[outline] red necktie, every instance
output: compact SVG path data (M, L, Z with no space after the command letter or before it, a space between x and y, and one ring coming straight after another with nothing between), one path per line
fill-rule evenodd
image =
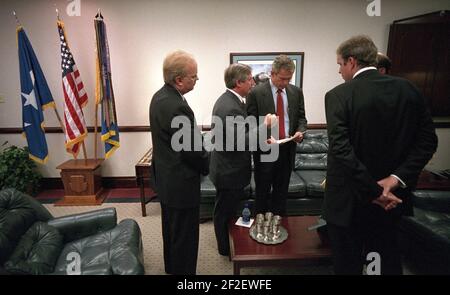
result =
M278 89L277 92L277 114L279 122L279 139L284 139L285 137L285 131L284 112L284 107L283 98L281 94L282 93L282 89Z

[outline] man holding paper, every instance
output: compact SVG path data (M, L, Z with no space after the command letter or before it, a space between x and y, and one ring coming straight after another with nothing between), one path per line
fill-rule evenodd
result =
M262 213L270 211L277 215L285 215L286 211L286 201L291 173L294 167L296 143L300 143L303 139L303 135L307 127L307 121L305 117L304 102L303 94L301 89L289 83L295 71L295 64L290 58L284 55L277 56L273 63L271 73L271 78L267 81L253 88L248 97L247 104L247 109L248 115L258 117L270 114L277 114L279 122L278 135L274 134L277 140L281 140L292 137L292 140L284 143L280 142L279 150L279 154L276 161L272 162L266 162L262 161L261 156L262 152L257 150L254 154L256 193L256 213ZM269 194L272 188L271 200Z
M228 231L229 220L234 217L240 201L245 194L244 188L250 183L251 173L251 151L254 143L250 143L252 137L256 138L257 129L248 125L245 119L247 115L245 104L245 98L254 84L251 69L248 65L236 63L231 65L225 70L224 78L227 89L217 100L213 108L212 133L217 148L211 151L209 176L217 191L214 210L214 228L219 254L227 256L230 254ZM265 118L263 124L257 127L265 130L276 122L276 117L269 113Z

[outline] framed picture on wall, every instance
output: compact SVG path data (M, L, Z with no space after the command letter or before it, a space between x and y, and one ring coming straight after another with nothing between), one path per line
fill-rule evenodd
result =
M249 65L252 69L252 75L254 76L261 73L265 73L270 76L273 61L277 56L282 54L287 56L292 59L295 65L295 72L290 83L299 87L302 88L303 76L304 52L269 52L265 53L230 53L230 64L235 63L240 63Z

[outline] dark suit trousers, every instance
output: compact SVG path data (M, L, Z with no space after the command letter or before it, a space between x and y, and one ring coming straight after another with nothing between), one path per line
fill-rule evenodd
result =
M232 218L236 216L237 207L244 194L244 189L216 189L217 191L214 210L214 227L218 248L218 252L222 255L228 256L230 253L229 243L228 228L229 223Z
M192 275L196 274L199 239L199 207L182 209L169 207L161 203L161 207L162 229L164 254L165 272L169 274L180 275Z
M289 143L280 146L278 159L274 162L261 162L259 158L255 163L256 204L255 203L256 210L256 214L270 211L276 215L286 215L286 202L292 168L290 162L290 157L291 147Z
M335 274L342 275L361 275L363 270L363 265L371 262L373 260L367 260L367 254L371 252L377 252L380 256L381 275L402 275L401 256L397 241L398 215L387 213L382 208L377 205L369 205L364 207L360 206L355 210L355 214L351 225L347 227L343 227L328 223L327 227L333 254Z

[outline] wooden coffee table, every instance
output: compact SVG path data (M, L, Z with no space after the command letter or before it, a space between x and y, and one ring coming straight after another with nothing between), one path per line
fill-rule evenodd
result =
M270 266L291 266L306 265L331 264L331 250L328 245L323 244L316 231L308 231L308 227L317 223L318 216L290 216L283 218L282 224L288 232L288 236L287 240L280 244L272 245L266 245L257 242L250 237L248 228L234 225L235 221L230 224L229 236L230 244L230 258L233 263L233 273L239 276L241 267Z

